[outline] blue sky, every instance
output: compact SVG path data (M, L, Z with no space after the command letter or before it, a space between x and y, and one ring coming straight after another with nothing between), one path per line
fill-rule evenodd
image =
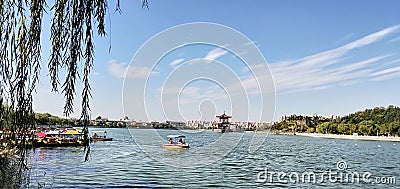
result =
M259 48L269 65L276 87L276 121L282 115L298 114L338 115L342 116L349 113L377 106L399 105L400 59L400 24L399 1L242 1L150 1L149 10L140 8L140 1L122 1L122 15L111 12L111 43L112 49L109 54L110 36L96 39L96 54L95 65L91 78L93 98L91 102L92 118L100 115L115 119L123 118L123 78L135 52L151 37L168 28L181 24L193 22L210 22L226 25L244 34ZM193 45L180 48L169 53L160 60L149 78L149 102L156 103L160 100L162 84L174 70L181 65L190 65L190 60L201 58L211 59L229 67L247 87L251 86L252 78L247 78L248 72L238 58L224 48L207 45ZM213 114L225 111L236 116L247 112L232 110L229 103L225 98L224 88L206 80L188 84L181 92L179 107L184 119L212 119ZM47 112L61 116L64 101L61 94L50 93L50 85L48 79L47 60L49 52L49 19L46 15L44 24L43 39L43 62L41 75L42 79L34 99L34 110L38 112ZM249 120L258 120L259 98L252 96L249 100L249 106L254 107L250 112ZM150 111L149 119L162 121L167 119L156 105L148 104ZM136 69L130 79L147 77L147 73L151 68L141 67ZM78 96L77 105L73 117L79 117L79 106L80 102ZM125 112L130 118L144 120L145 118ZM110 2L110 10L114 10L114 4ZM239 116L236 121L247 121ZM183 117L167 117L178 120Z

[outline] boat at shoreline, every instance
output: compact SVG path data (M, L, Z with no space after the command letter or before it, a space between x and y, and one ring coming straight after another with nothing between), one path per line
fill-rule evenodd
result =
M85 143L85 136L81 129L77 128L55 128L57 129L45 130L47 129L36 130L32 130L25 132L19 132L15 133L14 140L9 137L13 134L9 131L0 131L0 145L7 145L8 142L12 145L18 145L23 144L25 148L29 148L52 147L76 147L83 146L88 144L88 139Z
M47 131L47 132L40 131L35 133L36 137L37 138L34 138L32 143L33 147L63 147L84 146L85 142L84 135L81 130L73 128L74 129L65 129L61 130L61 129Z
M90 139L92 141L90 142L105 141L111 141L114 139L112 138L107 137L107 132L105 131L92 131L93 135Z
M167 138L169 138L169 142L161 145L163 146L161 147L168 149L179 149L190 148L189 144L182 140L186 137L183 135L168 135ZM177 142L174 141L174 139L179 139L179 141Z

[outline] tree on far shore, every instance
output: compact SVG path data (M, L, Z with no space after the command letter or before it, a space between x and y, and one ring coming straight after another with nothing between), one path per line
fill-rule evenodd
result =
M396 136L400 135L400 108L392 105L391 105L386 108L382 107L377 107L354 113L341 117L336 117L324 118L320 116L299 116L297 115L285 116L285 119L272 125L271 129L276 131L287 132L293 131L294 128L298 132L307 132L311 133L315 132L319 133L342 134L350 135L354 133L357 133L361 135L373 135Z

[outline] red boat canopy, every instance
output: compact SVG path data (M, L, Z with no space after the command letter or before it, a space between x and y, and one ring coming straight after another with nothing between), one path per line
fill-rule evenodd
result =
M46 137L46 133L45 133L41 131L41 132L36 133L36 135L42 138L45 138Z

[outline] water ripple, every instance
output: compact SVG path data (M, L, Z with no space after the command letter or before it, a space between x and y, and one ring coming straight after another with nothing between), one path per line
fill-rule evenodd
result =
M146 154L135 144L127 129L106 129L108 133L115 141L103 142L98 142L91 144L90 162L83 162L84 148L40 148L31 153L29 157L29 164L32 168L33 188L39 183L44 183L52 188L222 188L319 188L323 187L334 188L352 188L356 187L371 188L383 188L398 187L398 185L366 185L362 183L347 184L326 182L322 183L281 183L257 182L257 175L264 170L276 172L313 172L317 174L321 174L329 170L337 171L337 161L345 161L348 166L346 172L370 172L375 176L394 176L400 179L400 145L390 142L339 140L312 138L297 136L288 136L270 135L258 151L254 153L248 153L248 147L252 135L244 135L239 144L221 159L212 164L191 168L176 168L160 162L155 158L171 158L175 160L170 163L179 164L183 157L191 161L201 161L194 154L198 153L200 148L205 148L211 142L215 141L219 135L209 131L190 134L188 139L192 146L190 150L176 151L163 150L160 144L149 143L147 147L152 154ZM179 131L159 130L160 134L165 136L169 133ZM242 136L238 133L230 133L230 137ZM217 154L217 152L209 152L210 156ZM145 134L147 130L139 130Z

